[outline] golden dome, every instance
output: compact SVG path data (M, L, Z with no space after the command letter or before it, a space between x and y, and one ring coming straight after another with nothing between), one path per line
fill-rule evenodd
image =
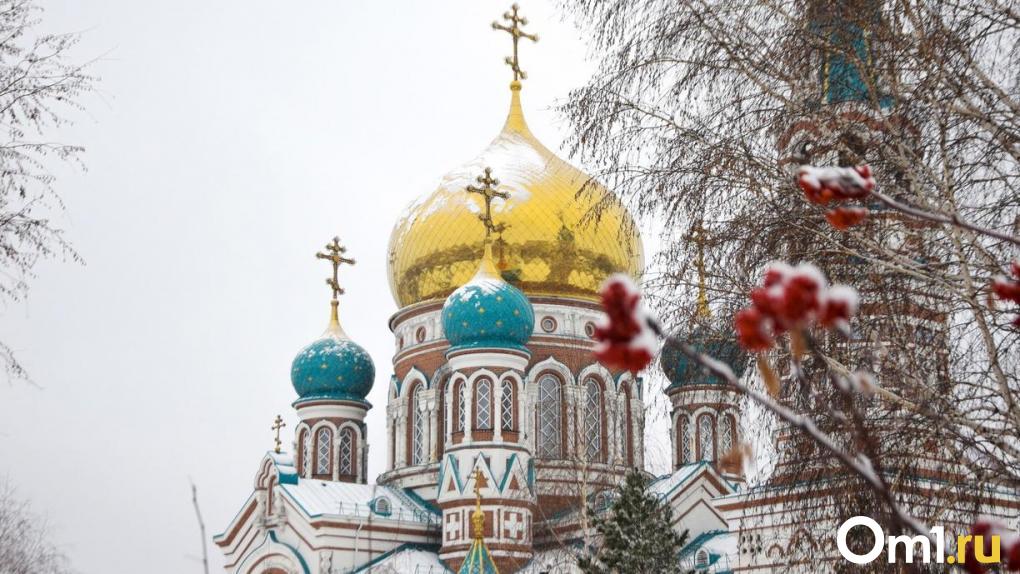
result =
M436 192L411 204L392 231L389 249L389 270L392 293L400 307L443 298L472 278L484 253L485 228L478 218L482 208L480 199L464 191L486 167L491 167L501 190L511 194L507 200L496 198L492 203L493 218L508 227L494 239L494 254L504 278L531 296L540 295L595 299L605 277L621 271L636 277L643 267L643 246L631 216L618 198L599 184L591 185L579 197L578 193L591 178L553 154L535 138L526 125L520 105L520 82L513 82L510 112L502 131L478 157L443 177ZM599 218L591 218L596 205Z

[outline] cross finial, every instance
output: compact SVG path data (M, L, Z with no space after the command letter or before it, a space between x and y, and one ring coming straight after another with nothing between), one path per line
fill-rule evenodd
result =
M484 174L476 177L476 182L480 184L480 187L470 185L465 188L470 193L476 193L483 196L485 204L485 209L484 214L479 214L479 218L485 226L486 230L486 238L489 238L493 232L499 233L505 230L507 225L503 223L498 224L494 224L491 212L491 204L493 199L497 197L505 200L509 198L509 193L504 191L499 191L494 187L499 185L499 180L492 176L492 169L489 167L484 167Z
M346 292L339 286L338 279L338 271L341 264L355 265L355 259L346 258L342 254L346 253L346 248L341 245L338 237L334 237L331 243L327 244L325 248L329 253L318 252L315 257L319 259L329 260L332 264L332 277L326 279L326 283L332 290L332 302L337 302L338 296Z
M525 38L537 43L538 39L538 34L527 34L519 27L528 24L527 18L519 16L519 7L516 3L511 6L511 10L504 13L502 17L509 24L500 24L497 20L492 23L493 29L505 31L511 35L513 44L513 53L512 57L506 57L504 62L512 68L514 75L514 82L518 81L522 79L527 79L527 74L519 67L518 46L520 38Z
M281 445L280 432L282 428L286 426L281 416L277 415L274 421L274 425L270 429L275 431L275 447L274 452L280 455L281 451Z
M481 509L481 490L485 485L485 479L480 469L475 469L475 478L474 491L476 499L476 507L472 517L472 524L474 531L474 537L481 540L484 536L484 515Z

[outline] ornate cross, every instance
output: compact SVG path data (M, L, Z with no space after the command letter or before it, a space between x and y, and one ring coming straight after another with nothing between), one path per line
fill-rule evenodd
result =
M491 213L491 204L493 199L497 197L505 200L509 198L509 193L504 191L499 191L494 187L499 185L499 180L491 176L492 171L490 167L485 167L483 175L476 176L476 180L482 187L478 187L470 185L465 188L470 193L476 193L483 196L485 204L485 213L479 215L479 219L482 221L486 228L486 238L489 238L493 232L500 233L506 229L506 224L494 224Z
M474 494L475 494L477 503L480 505L481 497L481 489L486 486L484 476L480 469L476 469L475 474Z
M280 432L282 428L286 426L281 416L277 415L274 421L274 425L270 429L275 431L275 453L280 454L281 452L281 445Z
M511 67L514 73L514 81L518 81L522 79L527 79L527 74L519 67L518 49L518 45L520 38L525 38L537 43L538 39L538 34L529 34L522 31L520 26L528 24L528 20L518 15L519 7L516 3L511 6L511 10L504 13L502 18L510 23L505 25L495 21L492 24L493 29L505 31L511 35L513 43L513 57L505 57L505 62Z
M484 515L481 509L481 489L485 484L485 479L480 469L476 469L475 476L474 492L476 497L476 506L471 518L472 526L474 531L473 534L474 538L481 540L484 536Z
M338 296L346 292L339 286L338 279L338 271L341 264L355 265L355 259L346 258L341 254L346 253L346 248L340 245L339 238L335 236L331 243L327 244L325 248L329 253L318 252L315 257L319 259L329 260L332 264L332 278L326 278L326 284L330 286L332 290L332 300L337 301Z

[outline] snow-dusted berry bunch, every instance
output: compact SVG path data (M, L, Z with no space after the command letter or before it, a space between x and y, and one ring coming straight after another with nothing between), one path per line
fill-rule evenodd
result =
M1015 304L1020 305L1020 261L1013 261L1011 267L1012 277L1001 276L997 277L993 280L992 287L994 292L1000 299L1013 302ZM1020 328L1020 314L1013 320L1013 325Z
M778 261L767 268L762 286L753 290L750 295L752 306L737 313L734 322L739 342L747 351L760 352L773 348L777 336L790 331L805 329L817 324L825 328L834 328L845 334L849 335L849 321L858 309L858 297L856 291L845 285L829 285L825 277L817 267L804 262L794 267Z
M972 526L972 534L981 536L984 544L982 556L992 556L992 536L998 537L999 541L1001 561L998 566L1006 571L1020 571L1020 539L1015 532L1011 531L1000 521L989 518L981 518ZM966 559L964 563L965 569L971 574L984 574L988 571L985 565L978 562L973 544L968 544L966 548Z
M875 181L868 165L852 167L820 167L805 165L798 169L797 182L810 202L819 205L827 205L831 203L841 203L851 200L859 200L868 196L875 189ZM826 218L833 227L840 230L845 230L864 221L869 213L868 209L863 207L850 207L841 205L826 211Z
M594 338L598 343L594 351L595 356L600 362L609 367L634 372L640 371L650 363L658 349L658 334L655 329L656 321L641 303L641 294L636 285L625 275L617 274L610 277L603 286L601 293L602 305L606 313L606 319L595 328Z

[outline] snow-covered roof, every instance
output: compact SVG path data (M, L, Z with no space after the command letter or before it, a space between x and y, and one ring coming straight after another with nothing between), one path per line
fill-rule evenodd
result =
M326 516L365 517L372 515L374 519L387 519L395 521L430 523L438 523L439 517L433 510L415 500L401 490L386 486L328 481L311 479L301 479L295 484L280 484L283 491L311 517ZM388 513L376 503L382 497L388 498L389 503Z
M689 542L680 552L680 562L683 567L697 567L699 572L703 571L718 574L722 574L732 572L731 562L735 564L739 548L737 534L723 530L704 532ZM702 565L697 562L699 550L705 550L707 554L707 564L701 569Z
M577 554L571 548L555 547L554 548L537 551L533 557L517 574L541 574L550 572L554 572L558 574L569 574L581 572L577 565Z
M293 457L288 453L277 453L273 451L269 451L267 455L273 462L279 474L279 481L282 483L293 483L297 481L298 474L295 465Z
M443 574L451 572L438 557L437 551L430 549L410 544L406 544L380 556L355 570L351 574Z
M704 467L709 466L704 462L697 462L683 465L671 474L664 475L655 480L649 487L650 492L654 493L662 497L667 497L677 488L682 485L695 475Z

